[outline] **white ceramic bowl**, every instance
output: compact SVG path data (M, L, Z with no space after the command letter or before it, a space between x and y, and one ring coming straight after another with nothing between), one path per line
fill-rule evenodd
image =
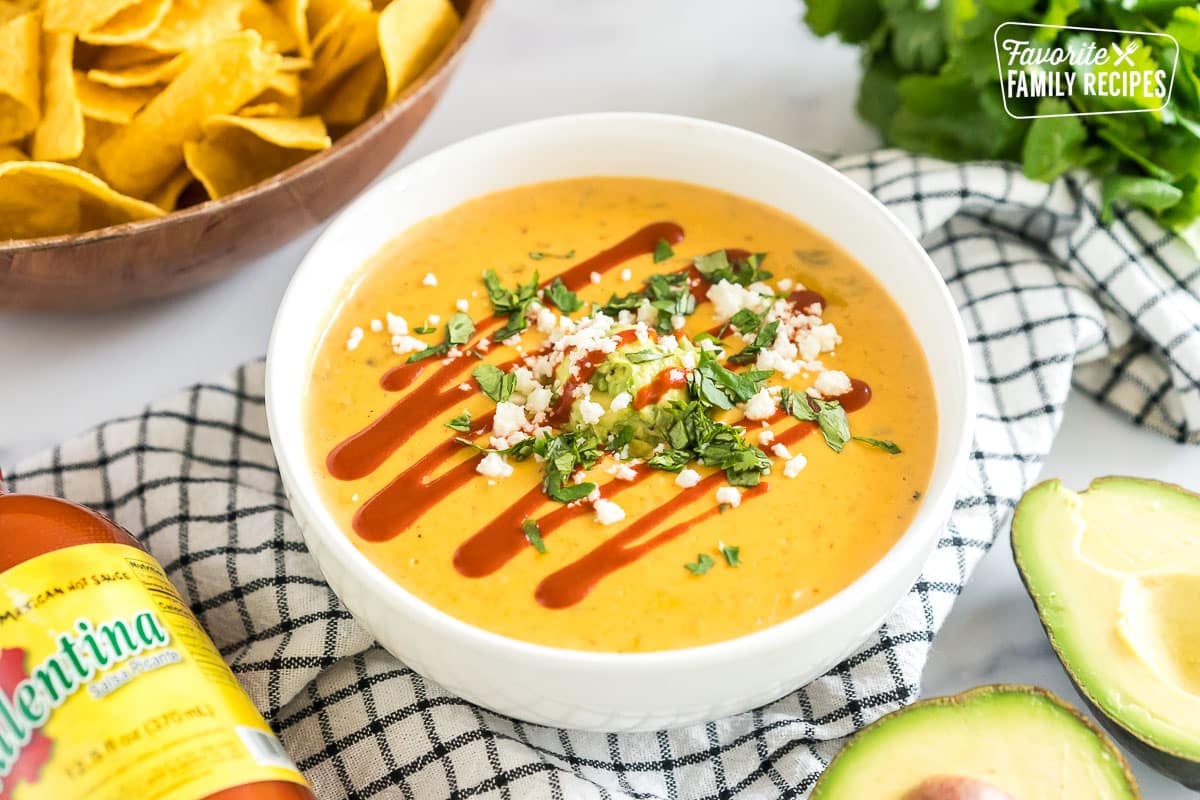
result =
M308 546L331 586L352 613L389 650L416 671L471 702L523 720L564 727L609 730L659 729L715 719L766 704L825 672L863 643L912 586L951 510L957 478L964 470L972 424L971 371L963 327L944 283L918 243L884 207L860 187L821 162L790 147L754 133L706 121L651 114L609 113L552 118L497 130L445 148L397 172L350 205L321 236L298 269L279 310L269 347L266 393L271 436L286 490ZM315 342L357 270L388 240L418 221L445 211L473 197L532 182L592 175L642 176L693 182L762 201L793 215L830 237L876 275L905 311L927 355L940 407L937 457L930 486L912 525L883 559L850 586L814 608L770 628L731 640L695 648L640 654L608 654L552 648L510 639L466 624L423 602L389 579L351 544L320 500L307 453L302 409Z

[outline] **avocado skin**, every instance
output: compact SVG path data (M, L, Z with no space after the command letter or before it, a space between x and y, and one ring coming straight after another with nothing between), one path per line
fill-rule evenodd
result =
M922 700L887 714L866 727L853 736L826 767L825 773L817 781L810 796L811 800L824 800L831 789L825 779L841 755L866 738L876 729L892 718L926 706L968 704L978 695L1013 693L1024 693L1042 697L1066 711L1093 733L1100 742L1116 759L1133 798L1142 800L1142 796L1124 755L1092 721L1053 693L1040 687L1015 684L992 684L976 687L961 693Z
M1087 689L1076 676L1060 648L1036 598L1036 591L1030 580L1015 535L1010 537L1010 544L1017 570L1051 647L1069 679L1086 706L1100 722L1103 727L1121 747L1158 772L1190 789L1200 791L1200 763L1170 752L1140 737L1108 713L1095 702ZM1110 476L1094 480L1089 489L1108 481L1118 480L1135 482L1164 490L1195 494L1180 486L1158 480ZM1058 479L1051 479L1038 484L1029 490L1024 497L1030 497L1040 490L1049 489L1061 483ZM1013 530L1022 507L1020 502L1013 518Z

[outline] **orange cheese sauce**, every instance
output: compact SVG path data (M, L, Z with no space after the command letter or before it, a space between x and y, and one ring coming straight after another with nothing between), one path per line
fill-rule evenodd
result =
M861 576L897 541L915 514L934 463L938 416L925 356L901 310L868 272L832 242L793 217L751 200L694 185L647 179L596 177L525 186L476 199L403 232L350 281L315 350L306 408L309 460L324 500L349 540L406 590L460 620L517 639L563 648L623 652L671 649L725 640L776 624L819 603ZM852 441L839 455L814 432L789 447L809 460L796 478L783 477L783 461L774 457L766 489L749 493L738 508L715 514L717 478L687 491L676 486L674 474L655 471L613 496L628 516L619 524L600 526L585 506L545 537L545 555L528 546L487 576L468 577L454 567L456 550L479 530L535 491L542 471L532 460L515 464L512 476L492 481L477 473L432 505L419 485L402 498L414 519L388 539L367 541L354 530L357 509L424 456L443 451L427 476L434 480L479 455L445 445L456 434L444 424L466 409L477 419L495 407L471 381L472 355L454 380L437 386L438 358L398 392L382 389L381 376L408 358L393 353L387 332L371 332L370 321L392 311L418 327L430 315L441 317L437 332L420 338L436 344L459 299L467 300L470 317L480 324L493 313L479 275L490 266L509 287L538 273L543 282L617 243L650 223L674 221L685 231L670 260L655 265L649 252L627 260L578 289L581 300L600 302L638 289L647 276L686 268L696 255L733 247L768 254L764 268L819 292L828 300L823 321L835 324L843 342L820 360L871 386L871 401L848 417L853 435L894 440L903 450L898 456ZM637 541L673 528L673 536L602 579L582 600L564 608L547 608L535 596L539 584L655 511L683 493L687 495ZM407 397L438 392L436 419L420 426L371 473L350 479L333 478L325 462L331 451ZM694 335L717 325L711 303L701 302L684 330ZM605 459L588 474L607 498L616 484ZM534 497L529 511L538 520L563 506ZM703 552L716 564L700 577L684 568ZM728 566L717 548L721 542L740 547L740 566ZM496 365L517 357L512 348L496 345L485 358ZM780 436L802 424L788 417L771 425ZM790 382L802 392L816 377L802 373ZM355 327L365 330L360 345L349 351L347 344ZM756 443L762 423L746 421L749 442ZM535 331L521 341L527 353L538 347ZM574 257L531 259L530 252L568 254ZM729 354L743 345L734 337L725 339ZM437 277L436 287L422 284L428 272Z

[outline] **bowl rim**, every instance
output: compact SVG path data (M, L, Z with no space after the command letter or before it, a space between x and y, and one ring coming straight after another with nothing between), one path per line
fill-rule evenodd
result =
M475 33L479 23L490 8L493 0L463 0L470 3L455 34L438 55L397 97L357 125L327 148L255 184L215 200L210 199L189 207L168 212L161 216L117 224L81 232L34 238L0 240L0 255L5 255L90 244L149 231L169 225L224 212L231 212L252 202L263 194L285 188L302 175L317 170L368 140L379 130L388 126L397 118L405 114L431 91L438 78L456 68L464 53L465 46Z
M968 460L975 421L974 372L967 338L960 314L939 271L910 230L869 191L819 159L771 137L723 123L680 115L645 112L593 112L547 117L496 128L442 147L392 173L344 208L302 259L281 301L271 332L265 370L265 407L272 446L290 501L308 525L300 525L303 538L318 537L326 551L386 606L424 626L442 628L446 633L553 667L664 674L687 669L701 659L709 663L727 663L774 652L803 639L806 631L820 628L846 616L861 595L883 587L917 557L924 566L953 507L960 477ZM283 428L280 405L293 396L274 391L280 349L303 347L307 359L333 307L315 319L321 326L302 344L286 341L280 331L288 306L297 302L305 274L319 271L324 263L311 257L319 244L362 207L375 203L393 184L406 182L413 171L437 172L436 165L455 159L461 152L540 128L584 125L597 122L657 126L687 125L708 135L739 137L744 146L775 150L778 157L796 159L821 172L874 209L872 224L891 228L907 246L909 258L934 276L938 308L953 328L955 367L962 384L961 423L950 430L951 452L936 451L939 461L945 455L947 465L940 485L928 487L912 522L884 555L853 581L811 608L767 627L724 640L680 648L641 652L590 651L540 644L511 637L473 625L442 610L404 588L369 559L333 521L320 498L290 487L304 488L295 475L310 467L304 442L285 442L275 433ZM939 432L948 421L944 409L939 407ZM345 274L348 282L362 265L358 264Z

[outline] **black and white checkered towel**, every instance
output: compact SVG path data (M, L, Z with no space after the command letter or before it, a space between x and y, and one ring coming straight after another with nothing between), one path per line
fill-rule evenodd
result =
M1012 166L956 166L895 151L842 159L836 166L876 194L918 235L945 277L963 314L976 366L980 417L971 459L951 521L918 583L867 645L826 676L769 706L712 724L656 733L607 735L530 726L471 706L421 678L373 643L325 586L288 511L266 433L262 364L247 365L225 381L198 385L129 419L119 419L16 468L9 489L57 494L94 506L138 535L170 573L322 798L721 798L798 797L806 793L845 735L915 698L931 641L978 560L1000 532L1051 444L1071 383L1134 419L1180 441L1200 441L1200 264L1189 250L1139 213L1121 213L1109 229L1098 225L1098 191L1081 178L1070 177L1050 186L1025 180Z

